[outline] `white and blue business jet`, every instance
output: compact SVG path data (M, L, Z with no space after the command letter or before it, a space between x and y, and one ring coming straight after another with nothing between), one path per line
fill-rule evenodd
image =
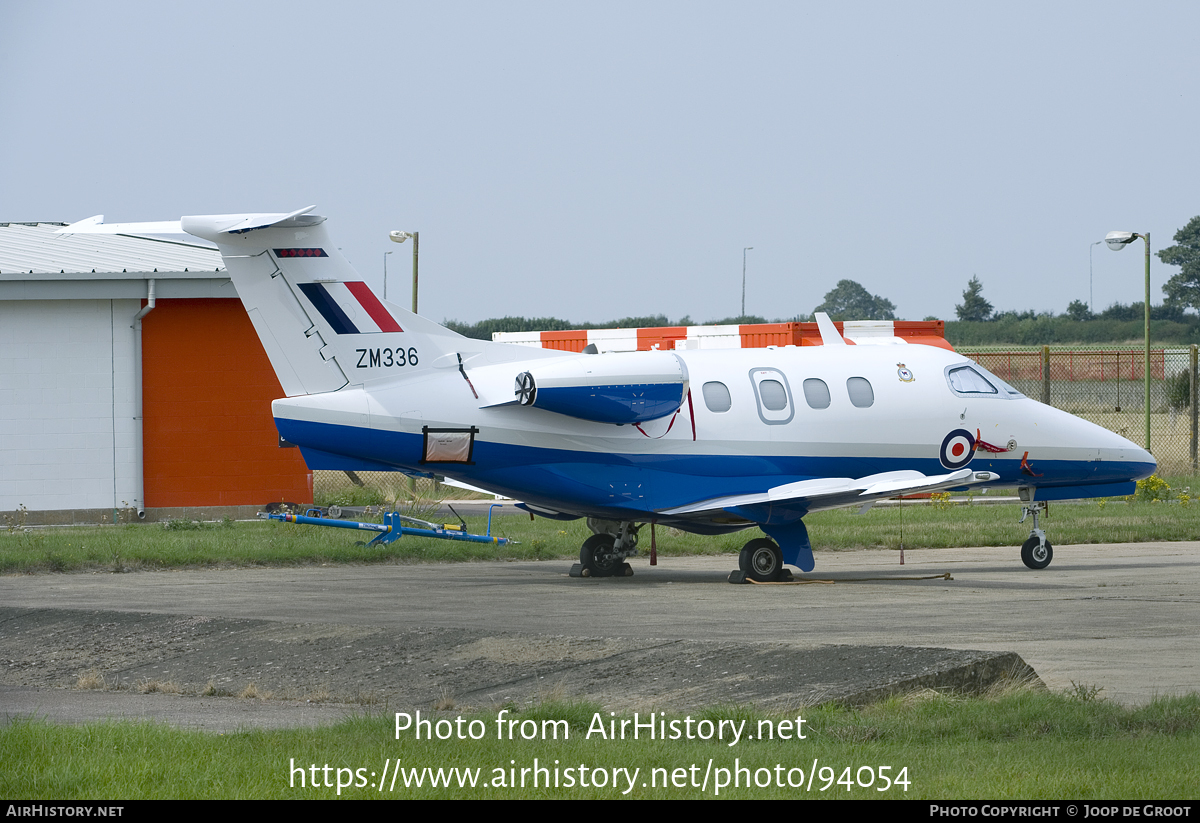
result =
M779 580L786 563L808 572L815 566L804 515L908 494L969 488L1016 487L1035 520L1021 553L1025 565L1039 570L1050 563L1053 550L1036 518L1045 501L1129 494L1157 466L1150 453L1115 433L1032 400L960 354L925 345L848 345L827 317L818 314L823 346L578 354L469 339L376 297L336 248L321 217L310 208L290 213L183 217L181 230L216 244L287 396L271 405L280 435L300 447L310 469L399 471L443 476L518 499L534 514L561 519L587 518L592 533L580 550L584 575L626 574L641 525L655 523L706 535L758 528L768 536L750 540L740 555L740 570L755 581Z

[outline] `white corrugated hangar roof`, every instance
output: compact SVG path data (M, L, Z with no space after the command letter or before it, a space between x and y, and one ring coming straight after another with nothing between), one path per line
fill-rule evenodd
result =
M25 274L113 272L222 271L223 267L219 251L208 246L167 241L120 235L84 234L57 234L66 224L49 222L27 223L0 223L0 275Z
M218 252L211 246L140 237L111 234L58 234L67 224L57 222L0 222L0 300L141 299L147 296L147 280L155 279L157 297L164 298L237 297Z

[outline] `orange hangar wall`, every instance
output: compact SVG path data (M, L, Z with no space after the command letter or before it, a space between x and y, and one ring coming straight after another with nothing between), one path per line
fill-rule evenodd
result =
M259 505L282 500L303 503L312 502L311 476L297 448L280 448L269 403L284 394L242 304L239 299L161 299L143 319L144 501L148 507Z

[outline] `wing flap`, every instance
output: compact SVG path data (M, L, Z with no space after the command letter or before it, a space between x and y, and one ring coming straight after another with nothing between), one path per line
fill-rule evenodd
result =
M945 475L927 476L915 471L902 471L882 473L859 478L820 478L781 485L760 493L720 497L660 512L667 516L700 515L713 512L738 510L744 516L759 508L768 511L775 509L796 510L800 517L806 512L863 504L898 495L920 493L998 480L1000 476L990 472L974 472L969 469L962 469Z

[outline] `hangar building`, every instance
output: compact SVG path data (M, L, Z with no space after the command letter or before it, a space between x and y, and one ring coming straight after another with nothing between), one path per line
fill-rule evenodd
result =
M312 478L297 448L282 448L270 412L270 401L284 394L215 248L123 235L57 234L63 223L0 223L0 513L28 509L31 522L89 522L142 516L146 509L257 506L280 500L304 503L312 501Z

